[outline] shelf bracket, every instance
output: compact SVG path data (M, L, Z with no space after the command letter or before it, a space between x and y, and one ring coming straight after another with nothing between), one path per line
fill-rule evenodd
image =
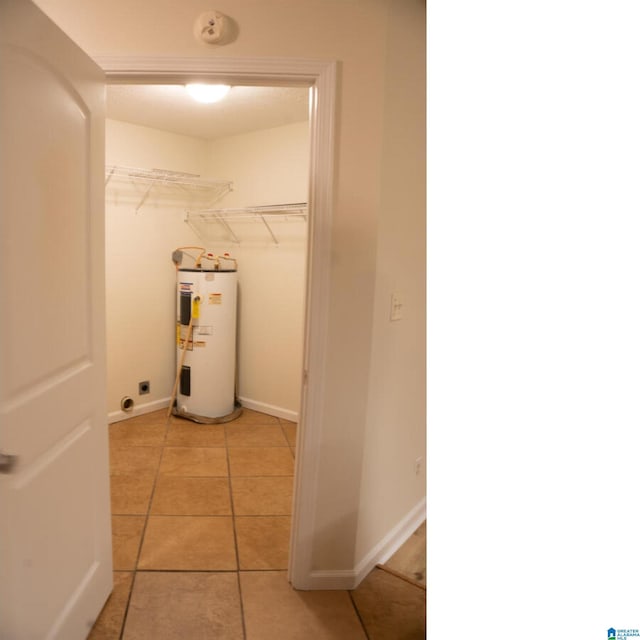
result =
M266 227L270 234L273 240L276 245L279 245L279 243L269 224L268 223L265 218L264 215L258 214L260 218Z
M135 210L136 215L142 206L145 202L155 183L155 181L151 180L147 188L138 205ZM167 180L166 176L159 181L160 186L164 185Z
M116 169L115 165L114 167L111 167L109 172L105 181L105 187L107 186Z
M240 244L240 242L236 235L233 231L229 225L219 214L215 214L215 217L218 222L225 228L232 237L234 242L237 244Z

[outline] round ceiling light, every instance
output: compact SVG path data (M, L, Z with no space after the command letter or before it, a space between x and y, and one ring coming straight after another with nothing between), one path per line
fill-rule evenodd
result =
M231 87L227 85L211 84L186 84L186 89L193 99L202 103L213 103L225 98Z

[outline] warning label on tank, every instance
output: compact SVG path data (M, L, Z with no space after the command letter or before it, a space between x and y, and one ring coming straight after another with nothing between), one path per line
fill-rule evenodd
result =
M209 293L208 296L208 304L212 305L215 304L222 304L222 293Z
M193 288L193 283L184 282L180 282L182 283L179 283L179 290L182 292L191 292Z
M179 349L183 350L188 329L182 325L178 324L177 327L176 338L177 336L177 345ZM193 340L194 339L190 338L186 350L193 351Z
M199 326L194 328L194 332L200 335L212 335L212 326Z
M206 346L206 341L200 340L199 340L194 343L196 348L201 348Z

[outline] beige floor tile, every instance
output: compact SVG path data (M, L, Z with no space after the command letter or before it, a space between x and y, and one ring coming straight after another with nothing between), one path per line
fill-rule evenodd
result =
M410 579L426 586L426 521L422 524L391 557L387 561L384 566L390 569L406 576Z
M145 522L145 516L122 516L116 515L112 517L112 532L113 566L114 570L122 571L135 569L143 531Z
M110 447L110 471L112 475L134 475L141 476L146 475L155 476L159 465L162 448L155 446L137 446L125 445L118 443L113 443Z
M295 447L296 443L297 427L297 423L282 423L282 429L284 433L285 437L287 441L290 446Z
M233 573L188 573L138 572L132 594L123 639L128 640L174 640L178 638L186 640L243 640L242 617L237 575Z
M115 475L110 477L111 491L111 513L114 515L145 515L148 511L153 486L154 478L150 476Z
M237 566L234 541L232 517L183 516L149 516L137 569L170 570L194 570L215 571L236 570Z
M255 517L236 517L235 522L240 570L286 569L288 565L288 558L291 518L286 516L265 517L259 516Z
M158 446L164 443L167 428L166 423L166 417L161 421L140 421L146 416L141 416L109 425L109 440L113 444L140 446Z
M159 476L157 480L150 513L156 515L232 515L228 478Z
M245 408L243 408L242 414L235 420L229 423L229 425L236 424L252 424L275 425L279 424L278 418L264 413Z
M221 476L227 477L228 473L227 454L224 448L173 447L172 447L164 447L160 468L160 475L179 476L200 476L204 477Z
M425 590L391 574L381 569L374 569L351 595L369 636L372 640L396 640L400 638L408 640L423 640L426 632L426 594Z
M259 448L240 447L228 449L231 476L279 476L294 475L294 466L293 457L289 448L285 447L279 448Z
M116 571L114 574L114 586L113 590L94 625L87 639L88 640L119 640L128 600L133 579L133 573Z
M225 436L224 425L218 424L206 425L208 424L200 424L174 417L167 433L166 444L170 446L195 447L225 447Z
M168 408L164 408L135 417L128 420L131 424L156 425L166 425L168 419L167 414Z
M324 640L367 640L347 591L295 591L288 582L286 572L267 572L246 572L240 573L241 588L247 640L299 640L303 639ZM403 637L398 635L395 640Z
M291 515L293 487L293 476L284 477L236 477L231 480L234 511L235 516L270 515Z
M279 425L237 424L231 424L225 426L227 442L227 447L286 447L288 444Z

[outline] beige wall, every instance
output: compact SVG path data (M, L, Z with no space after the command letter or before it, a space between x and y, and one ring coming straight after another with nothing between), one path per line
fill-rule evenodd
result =
M90 55L211 56L245 57L252 56L315 58L339 61L335 194L332 245L327 373L323 437L317 456L319 464L319 494L316 506L313 566L327 571L352 570L373 540L400 516L400 508L390 504L385 494L376 499L382 488L402 498L404 507L412 503L417 494L415 477L399 471L415 459L414 443L401 449L398 462L373 469L377 447L393 438L419 444L415 433L424 428L424 369L409 345L420 351L425 334L418 309L424 309L424 245L422 241L424 201L420 192L425 176L415 170L414 140L424 131L424 114L412 104L424 90L424 77L397 76L406 68L416 71L424 57L422 47L425 8L422 0L219 0L215 8L232 17L240 28L237 40L223 47L208 47L195 41L192 34L193 19L211 6L201 1L97 0L88 4L73 0L38 0L38 4ZM385 326L385 296L402 283L408 316L403 326ZM411 247L415 257L398 256L399 262L388 275L382 255L390 231L394 249ZM388 354L397 360L392 364L393 380L384 368ZM403 419L384 425L381 416L402 415ZM406 103L393 93L396 86L412 102ZM399 209L408 209L400 224L395 224ZM411 153L405 154L403 141L409 143ZM377 501L381 505L377 516L372 507ZM400 331L416 334L400 338ZM401 64L405 52L411 57Z
M108 408L111 419L127 417L119 414L121 397L128 396L134 399L136 410L145 404L163 402L169 398L173 384L175 361L175 269L171 259L172 252L178 246L199 244L199 239L185 223L179 201L173 202L158 196L159 190L152 191L137 214L135 210L144 194L144 184L135 186L111 180L106 190L105 230L106 238L106 273ZM141 168L158 168L199 174L207 159L208 149L205 141L120 122L108 120L106 128L106 163ZM138 397L138 381L151 380L151 393Z

